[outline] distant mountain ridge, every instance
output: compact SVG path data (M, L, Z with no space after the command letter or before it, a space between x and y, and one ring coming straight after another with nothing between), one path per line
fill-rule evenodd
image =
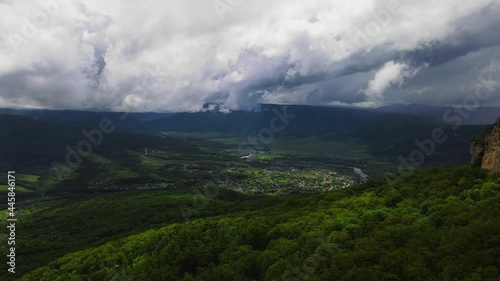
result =
M387 112L408 115L412 115L425 117L433 119L436 123L451 125L459 118L464 125L488 125L494 123L496 119L500 114L500 108L496 107L459 108L418 104L395 104L376 108L375 110L382 112ZM462 110L462 112L458 111Z
M419 117L428 122L443 125L453 125L460 119L461 125L488 125L493 123L500 114L500 108L494 107L463 108L459 109L451 107L416 104L394 104L375 108L368 108L333 106L285 105L289 109L298 111L309 116L342 119L347 123L367 117L376 119L393 114L410 117ZM193 129L211 121L219 122L228 117L239 119L246 118L255 122L262 118L266 119L270 116L265 111L270 111L274 108L281 108L283 105L261 104L257 111L242 111L222 112L218 111L219 106L207 104L203 111L197 112L162 113L148 112L128 113L123 121L117 124L119 128L138 130L142 127L149 131L156 127L178 128L181 124L173 125L162 125L161 122L172 123L171 117L179 122L187 122L192 124L188 125ZM91 125L103 118L116 119L124 114L120 112L107 112L64 110L30 109L16 109L0 108L0 114L27 115L50 121L75 125ZM230 122L224 121L223 123L231 127ZM212 129L217 129L212 124ZM317 122L314 126L318 126Z
M0 109L0 114L25 115L36 117L42 120L65 124L94 127L102 118L108 118L115 121L117 128L125 130L152 133L158 133L164 131L182 131L186 132L197 131L242 132L257 132L263 128L268 128L272 119L284 114L289 114L296 117L286 125L286 130L293 132L343 131L369 127L375 123L379 124L434 123L430 118L406 115L398 113L384 112L371 109L355 108L290 105L284 106L280 105L262 104L258 111L234 111L227 113L216 111L206 111L189 113L185 112L177 113L132 113L102 112L60 110L34 110Z
M140 123L163 118L168 118L174 114L172 113L156 113L152 112L136 113L110 112L83 111L73 110L59 110L37 109L18 109L0 108L0 114L21 115L36 117L43 120L66 124L77 125L91 126L103 118L116 119L114 120L123 119L121 126L127 128L132 128L136 126Z

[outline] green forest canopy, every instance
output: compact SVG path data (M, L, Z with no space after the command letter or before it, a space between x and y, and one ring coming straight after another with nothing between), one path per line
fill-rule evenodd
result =
M249 209L238 213L194 220L187 223L176 223L108 243L102 246L69 254L24 276L21 280L252 280L462 280L498 280L500 259L500 177L476 168L466 166L452 169L435 169L415 172L392 186L381 180L371 180L356 187L327 193L285 196L274 204L258 210Z

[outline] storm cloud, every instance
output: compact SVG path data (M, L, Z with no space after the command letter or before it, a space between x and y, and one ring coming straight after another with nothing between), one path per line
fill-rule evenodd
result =
M1 24L0 51L0 107L170 112L202 110L207 103L217 103L222 110L252 110L260 103L375 106L397 103L416 103L442 105L455 105L473 93L479 79L491 80L496 90L482 106L500 106L500 55L500 3L496 0L458 1L369 0L349 2L338 0L290 1L280 0L180 0L170 1L144 0L138 1L98 0L72 1L67 0L15 1L0 1Z

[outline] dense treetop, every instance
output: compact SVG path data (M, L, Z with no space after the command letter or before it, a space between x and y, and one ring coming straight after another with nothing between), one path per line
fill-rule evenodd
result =
M233 214L196 219L186 223L176 223L108 243L102 246L69 254L24 276L21 280L467 280L498 280L500 259L500 178L476 168L459 167L452 169L432 169L403 176L393 187L382 180L372 180L353 188L326 193L288 196L276 200L275 204L257 210L249 209Z

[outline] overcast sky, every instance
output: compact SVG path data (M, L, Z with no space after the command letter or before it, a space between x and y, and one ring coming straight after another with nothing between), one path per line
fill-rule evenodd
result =
M227 110L254 109L258 103L272 103L328 105L376 106L397 103L416 103L442 105L459 105L476 91L478 80L487 80L495 92L481 102L481 106L500 106L500 63L500 0L400 0L324 0L181 0L177 1L143 0L41 0L0 0L0 107L109 110L124 111L198 111L207 103L217 103Z

